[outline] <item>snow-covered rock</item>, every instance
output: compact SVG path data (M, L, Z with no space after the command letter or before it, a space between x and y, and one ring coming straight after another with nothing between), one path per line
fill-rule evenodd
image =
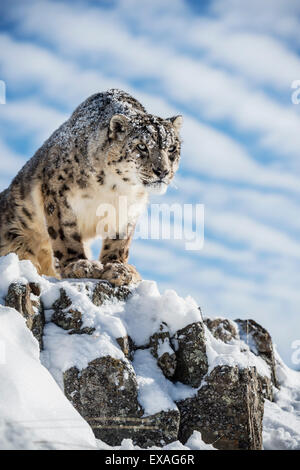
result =
M8 307L0 306L0 341L2 353L0 360L0 449L59 449L76 448L91 449L97 446L91 429L67 399L49 372L41 363L39 357L39 344L27 327L23 318L17 311Z
M229 321L225 319L203 320L199 308L191 298L183 299L170 289L161 295L154 281L144 281L132 288L114 288L104 281L90 280L58 280L39 276L29 261L19 261L16 255L11 254L0 259L0 448L106 448L131 449L140 447L178 449L237 448L260 448L262 435L264 448L300 448L300 374L288 369L279 358L266 331L250 320L246 323ZM45 325L39 323L41 354L33 320L37 314L45 318ZM264 410L264 417L262 434L262 417Z

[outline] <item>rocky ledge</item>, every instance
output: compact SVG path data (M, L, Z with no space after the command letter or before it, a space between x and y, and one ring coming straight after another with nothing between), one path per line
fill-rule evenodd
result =
M114 287L104 281L70 281L49 284L46 280L42 284L14 282L10 285L6 297L6 305L17 310L25 317L27 325L39 342L42 362L49 369L69 400L91 427L96 437L111 445L120 445L124 438L130 438L140 447L160 446L179 440L184 444L195 430L201 432L203 441L219 449L262 449L262 423L265 399L272 400L274 387L278 387L272 341L269 332L252 320L203 319L200 310L191 299L181 299L173 290L160 295L155 284L147 281L134 288Z

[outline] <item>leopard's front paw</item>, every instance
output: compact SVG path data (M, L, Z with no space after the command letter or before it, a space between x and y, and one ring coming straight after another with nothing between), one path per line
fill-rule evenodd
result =
M64 278L87 278L100 279L102 275L103 267L102 263L98 261L92 261L84 259L80 259L82 260L75 261L71 263L64 267L61 271L61 276Z
M102 272L101 279L109 281L113 286L119 286L133 284L140 282L142 280L140 275L134 266L124 263L108 263L104 265Z

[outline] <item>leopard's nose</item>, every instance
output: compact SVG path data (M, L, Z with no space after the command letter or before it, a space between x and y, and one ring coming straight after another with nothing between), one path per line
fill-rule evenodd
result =
M153 171L155 175L162 179L163 178L169 174L169 170L160 168L153 168Z

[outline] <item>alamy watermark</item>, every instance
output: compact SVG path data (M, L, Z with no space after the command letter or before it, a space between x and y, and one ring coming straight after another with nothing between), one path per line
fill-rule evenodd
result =
M292 349L296 349L295 350L292 355L291 360L294 365L299 365L300 363L300 340L296 340L292 342L291 347Z
M165 203L159 204L152 204L146 209L140 204L129 204L126 196L120 196L116 204L100 204L97 209L96 213L98 220L96 232L99 237L113 239L126 239L130 237L135 239L172 240L180 240L184 241L185 250L192 251L198 251L202 249L204 245L204 204L181 204L177 203L169 204ZM135 220L139 221L135 227Z
M296 80L294 80L291 85L291 88L295 90L292 94L291 96L291 100L293 104L297 105L300 104L300 79Z
M6 104L6 85L4 81L2 80L0 80L0 104Z

